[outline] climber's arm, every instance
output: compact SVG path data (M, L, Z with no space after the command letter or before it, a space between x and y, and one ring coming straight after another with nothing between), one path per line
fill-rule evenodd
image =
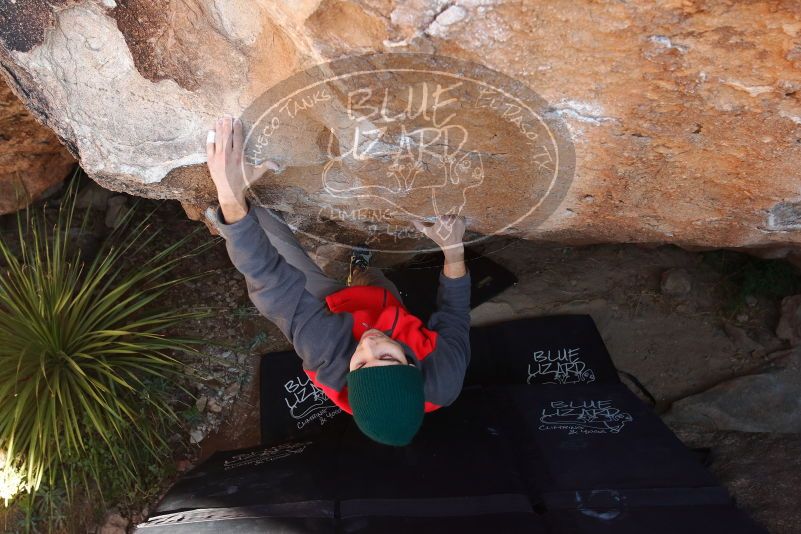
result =
M425 376L426 398L439 405L449 405L457 398L462 388L463 381L470 358L470 342L469 337L471 280L464 261L464 251L463 238L465 230L464 218L451 216L439 217L435 225L427 226L416 222L415 227L439 245L444 255L444 264L439 276L439 286L437 296L437 307L428 322L427 327L437 333L436 350L422 361L422 370Z
M230 117L217 122L214 138L207 138L207 151L209 169L218 194L219 207L207 209L206 215L226 241L226 247L232 263L245 278L250 299L261 313L277 325L294 347L296 352L303 360L304 369L339 375L343 361L346 373L349 358L355 348L351 334L352 322L350 315L330 313L323 302L305 290L306 279L302 272L284 260L269 240L245 197L246 184L251 183L252 176L244 177L240 159L236 158L237 144L241 150L242 134L241 124L232 123Z
M352 317L348 314L332 314L322 301L310 294L305 288L306 280L304 274L285 260L271 243L259 224L255 213L245 200L244 214L238 221L229 223L223 207L207 209L206 215L226 240L226 246L230 259L238 271L244 275L250 299L259 311L276 325L292 344L303 361L303 368L324 375L332 373L337 374L343 365L346 371L348 361L355 348L352 334ZM237 213L238 207L227 211Z
M437 333L436 350L421 362L427 390L425 397L440 405L448 405L455 401L461 391L467 368L471 358L470 335L470 302L471 284L469 272L455 279L440 272L437 299L437 308L428 321L427 327Z

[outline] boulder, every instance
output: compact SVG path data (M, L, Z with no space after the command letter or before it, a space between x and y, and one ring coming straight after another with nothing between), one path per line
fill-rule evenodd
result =
M665 418L668 423L675 426L685 425L716 431L720 430L748 432L801 433L801 350L797 348L770 355L771 363L759 372L735 378L717 385L701 393L684 398L673 403Z
M69 174L76 164L75 160L51 130L39 123L4 81L0 80L0 215L14 212L26 206L62 182Z
M255 201L303 216L315 235L331 238L344 226L405 243L408 220L450 211L465 215L474 231L577 244L608 242L672 243L689 248L725 247L792 252L801 240L801 195L798 184L801 161L801 9L793 2L718 2L710 0L645 3L560 0L539 3L492 0L300 0L296 1L202 0L31 0L0 5L0 60L3 76L36 117L53 129L92 178L111 189L149 197L180 199L186 207L213 202L214 192L205 164L205 134L215 118L225 113L246 118L245 127L252 132L259 116L252 107L269 89L315 65L369 53L417 53L430 78L443 57L455 58L450 73L481 76L457 90L462 98L481 83L502 95L471 118L467 106L459 107L459 135L475 148L456 154L462 143L438 125L439 143L454 150L435 165L421 158L390 169L382 161L351 158L324 176L325 156L355 154L365 146L353 142L354 125L337 122L351 107L337 115L309 97L270 157L278 158L281 172L269 172ZM558 159L552 146L542 154L562 166L555 198L532 217L524 208L539 209L542 163L515 128L518 110L502 99L529 93L539 96L518 102L535 102L529 113L560 140ZM477 169L480 163L484 172L446 175L455 187L439 196L411 191L409 173L450 166L451 170ZM360 187L379 188L388 170L402 176L390 199L356 195ZM382 124L364 122L377 128L370 147L420 147L401 132L380 140ZM390 90L405 89L408 78L384 76ZM354 88L332 77L328 88ZM337 195L336 183L346 184L350 195ZM404 96L394 93L390 107L393 112ZM317 71L341 74L345 65ZM344 93L336 93L332 102L341 104ZM254 130L268 139L269 130Z

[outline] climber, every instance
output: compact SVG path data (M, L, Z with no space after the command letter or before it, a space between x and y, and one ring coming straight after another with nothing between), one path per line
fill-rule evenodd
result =
M309 378L339 407L353 416L358 428L371 439L387 445L400 446L409 444L421 425L425 413L452 403L459 395L470 356L469 333L470 275L464 263L464 219L445 215L432 224L413 222L417 230L437 243L444 254L444 265L439 277L437 308L426 325L406 310L396 287L378 269L369 266L370 251L356 247L351 258L350 286L329 278L306 254L279 213L253 204L246 198L246 189L268 169L278 168L270 161L258 166L242 165L243 125L226 114L208 133L206 146L209 170L217 191L218 205L206 209L206 216L224 238L233 265L244 275L250 299L262 314L275 323L293 345Z

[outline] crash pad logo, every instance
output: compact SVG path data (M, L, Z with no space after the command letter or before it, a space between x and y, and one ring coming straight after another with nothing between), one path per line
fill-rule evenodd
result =
M373 54L334 61L303 71L278 84L256 100L242 115L246 130L243 163L257 165L268 160L278 165L278 171L270 171L249 186L262 204L279 208L289 203L293 210L314 214L319 222L334 220L367 233L367 243L375 249L405 253L403 239L418 235L409 222L413 220L432 220L441 215L463 215L471 227L481 233L472 242L490 235L530 230L546 219L563 199L573 177L575 157L568 131L552 108L528 86L481 65L445 57L420 54ZM339 244L324 236L306 233L324 242Z
M551 402L548 408L543 409L540 418L539 430L560 430L565 431L569 434L594 434L619 433L626 424L633 421L633 417L628 413L622 411L612 405L612 401L608 400L591 401L559 401Z
M535 351L532 356L533 362L528 365L527 384L565 384L590 383L595 381L594 371L588 367L579 357L579 348L569 348L571 349L543 350Z
M323 392L323 391L311 382L310 378L298 376L287 381L284 385L286 395L284 400L289 410L290 417L297 421L296 428L301 429L313 421L318 422L321 426L343 411L334 405Z
M224 470L247 466L255 466L283 458L302 453L311 442L299 442L297 443L289 443L276 446L247 453L236 455L224 461Z

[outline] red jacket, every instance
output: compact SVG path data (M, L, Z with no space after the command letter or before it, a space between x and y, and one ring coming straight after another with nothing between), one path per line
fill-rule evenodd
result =
M419 318L413 315L386 289L375 286L353 286L345 288L326 297L326 302L330 310L335 313L350 313L353 318L352 334L355 340L360 340L364 332L370 329L382 330L394 340L401 342L412 351L418 360L422 361L436 349L438 333L428 329ZM314 371L306 370L308 376L335 404L348 413L353 414L349 404L346 385L338 390L318 382ZM429 412L442 407L426 400L425 411Z
M292 344L303 361L303 368L313 382L344 410L350 413L346 387L350 361L363 331L369 328L380 329L401 344L410 362L421 370L427 411L452 403L459 395L470 356L469 330L470 292L470 274L451 280L440 271L436 310L425 325L383 288L368 286L349 287L328 296L325 303L305 289L306 279L302 272L284 260L261 229L254 209L250 209L244 218L228 225L221 221L219 208L206 212L225 240L229 256L237 269L245 276L249 297L259 311L276 325Z

